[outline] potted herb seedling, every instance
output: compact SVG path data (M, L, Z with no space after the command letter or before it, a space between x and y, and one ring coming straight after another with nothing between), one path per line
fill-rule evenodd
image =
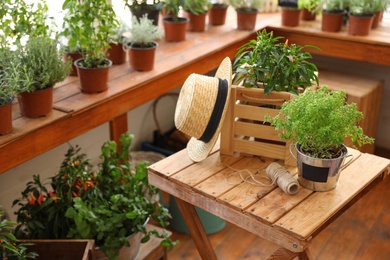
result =
M93 93L105 91L108 87L107 83L109 74L109 69L112 65L112 61L106 58L110 42L109 38L112 28L116 28L118 24L114 10L110 2L105 0L65 0L63 4L62 9L67 12L63 20L70 26L70 31L74 33L68 44L70 49L80 48L81 52L83 58L75 61L74 63L77 69L80 81L81 90L86 93Z
M184 5L183 8L187 13L190 20L189 23L189 28L187 28L191 31L197 32L201 32L205 31L206 21L206 16L209 9L211 5L209 1L210 0L187 0Z
M143 0L123 0L125 4L129 9L133 15L139 19L145 14L147 14L149 18L153 21L153 24L157 26L158 24L159 18L159 14L163 6L163 1L161 0L155 0L151 1Z
M125 45L126 43L126 35L130 32L130 28L124 21L120 20L119 22L119 26L113 29L112 30L110 36L110 47L108 51L108 57L112 62L115 65L119 65L125 63L126 59Z
M316 19L316 16L319 11L319 1L321 0L302 0L298 1L298 7L302 9L301 14L301 19L304 20L308 21L312 21Z
M169 237L168 232L165 230L168 224L169 212L158 203L154 198L159 191L148 183L147 170L148 163L144 161L138 163L132 171L129 162L131 144L133 137L130 133L121 134L120 141L117 145L114 141L106 141L101 148L101 163L93 167L85 154L81 153L80 146L70 147L60 168L58 173L47 182L42 182L38 175L34 175L33 181L29 182L22 194L22 198L14 201L13 205L21 206L16 213L18 225L15 230L18 237L33 238L45 238L94 239L97 247L95 251L98 258L106 256L110 259L134 259L138 252L140 243L147 242L152 235L161 239L161 245L170 247L175 244ZM147 219L153 219L165 229L161 233L154 229L146 230Z
M344 144L344 140L349 137L354 144L362 145L373 143L374 139L365 135L359 123L363 116L362 112L358 111L355 103L348 104L346 101L346 91L331 91L325 85L314 92L310 88L295 98L283 104L278 115L274 117L266 116L265 121L270 122L273 127L280 132L280 137L284 140L289 140L294 143L297 154L296 158L297 162L299 177L298 179L301 185L309 189L317 191L327 191L336 187L339 175L339 170L347 164L343 164L345 158L348 157L348 150Z
M378 10L375 4L375 0L374 1L370 0L353 0L355 1L350 1L349 6L349 18L348 35L355 35L364 36L368 35L371 29L374 18L375 12Z
M165 11L165 15L163 19L163 23L165 35L165 40L171 42L175 42L184 41L186 37L186 33L189 20L187 17L180 16L181 8L186 5L184 0L165 0L163 6Z
M346 12L345 10L346 6L346 0L320 0L320 7L322 15L322 19L321 26L322 31L331 32L336 32L340 31L343 24L344 16Z
M71 68L71 62L63 62L63 57L64 49L54 41L45 37L30 38L24 46L19 46L10 56L10 61L4 65L7 67L8 79L8 83L15 91L17 95L20 111L23 116L34 118L45 116L51 113L53 102L53 88L55 84L64 80L68 75Z
M378 26L383 17L383 14L384 12L390 4L390 1L388 0L373 0L374 4L375 14L372 26L371 28L375 30Z
M152 21L148 19L147 15L145 15L138 20L135 16L132 19L132 25L130 31L131 34L129 42L126 45L129 55L129 63L135 70L146 71L152 70L154 66L155 54L158 43L155 41L162 38L162 32L159 27L154 25Z
M236 10L237 16L237 28L240 30L253 30L255 26L259 9L262 3L262 0L229 0L229 4Z
M279 4L281 15L281 24L284 26L294 27L299 25L300 19L301 10L302 10L298 2L300 1L293 2L295 1L290 2L286 2L280 1Z
M216 26L217 25L224 25L226 20L226 16L227 10L229 6L229 1L227 0L210 0L211 6L210 10L209 11L209 24L212 25Z

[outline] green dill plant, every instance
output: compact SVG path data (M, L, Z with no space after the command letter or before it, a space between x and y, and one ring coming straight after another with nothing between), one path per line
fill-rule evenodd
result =
M346 92L342 90L338 91L329 90L326 86L323 86L315 91L307 89L295 98L283 104L278 115L274 117L265 116L265 122L270 122L275 129L280 131L279 136L284 140L290 140L294 143L298 143L304 153L312 157L323 159L330 159L340 156L340 155L345 138L350 137L354 144L359 146L373 143L374 139L365 135L359 124L364 114L358 110L355 103L348 104L346 100Z
M257 37L240 47L233 62L233 73L235 73L232 83L237 85L241 84L245 87L252 87L263 88L266 95L273 91L283 91L290 92L298 95L299 87L304 88L311 86L316 83L318 85L317 67L308 60L312 58L311 53L303 51L304 48L309 48L318 49L317 47L307 45L303 46L299 46L295 44L288 44L288 40L281 42L284 37L274 37L272 31L268 33L264 30L257 33Z

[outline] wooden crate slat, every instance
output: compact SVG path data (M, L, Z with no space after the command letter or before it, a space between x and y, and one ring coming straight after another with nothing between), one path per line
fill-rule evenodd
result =
M240 104L236 104L235 107L235 117L245 119L255 120L259 121L263 121L265 115L270 115L268 116L273 117L278 114L279 110L278 110L250 105Z
M335 189L327 192L316 192L301 203L276 222L275 227L283 229L287 232L291 232L305 239L318 227L329 219L348 202L343 199L347 197L354 197L370 183L381 174L386 174L390 161L370 154L362 154L356 159L341 172L338 184ZM375 171L376 175L373 174Z
M244 122L239 121L235 122L235 132L234 130L235 135L253 137L265 139L275 141L281 141L281 139L278 135L279 131L275 131L273 127L268 125L255 124L250 122Z
M284 160L285 156L285 146L281 145L258 142L257 142L249 140L235 139L234 141L235 151L240 153L249 154L268 157L271 158Z

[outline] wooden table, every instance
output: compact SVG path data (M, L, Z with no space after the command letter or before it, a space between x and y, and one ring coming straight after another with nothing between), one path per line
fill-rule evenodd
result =
M281 246L270 258L275 259L291 259L296 256L305 259L310 259L309 247L311 240L348 208L367 192L388 176L390 169L390 160L369 154L365 154L353 149L349 149L350 153L354 154L354 161L341 171L338 185L334 190L327 192L316 192L300 187L298 193L294 195L286 195L280 188L273 186L259 186L244 182L238 177L238 170L245 169L255 173L261 169L265 169L273 159L249 157L239 157L220 155L218 143L211 154L203 161L199 163L193 163L189 158L185 149L154 164L149 167L149 183L174 196L200 254L203 259L217 259L212 247L205 233L195 210L195 205L240 227ZM296 176L296 167L285 167Z

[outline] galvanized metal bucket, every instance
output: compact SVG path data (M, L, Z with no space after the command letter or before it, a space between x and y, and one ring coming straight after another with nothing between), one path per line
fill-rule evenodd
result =
M290 152L296 161L298 169L298 180L301 186L314 191L328 191L333 189L336 187L340 174L340 170L346 166L351 162L353 158L353 154L348 154L347 148L343 145L342 151L342 155L340 157L332 159L320 159L308 156L301 152L299 144L295 144L295 147L297 152L297 156L295 157L291 149L294 144L290 146ZM351 158L344 164L345 159L349 157Z

